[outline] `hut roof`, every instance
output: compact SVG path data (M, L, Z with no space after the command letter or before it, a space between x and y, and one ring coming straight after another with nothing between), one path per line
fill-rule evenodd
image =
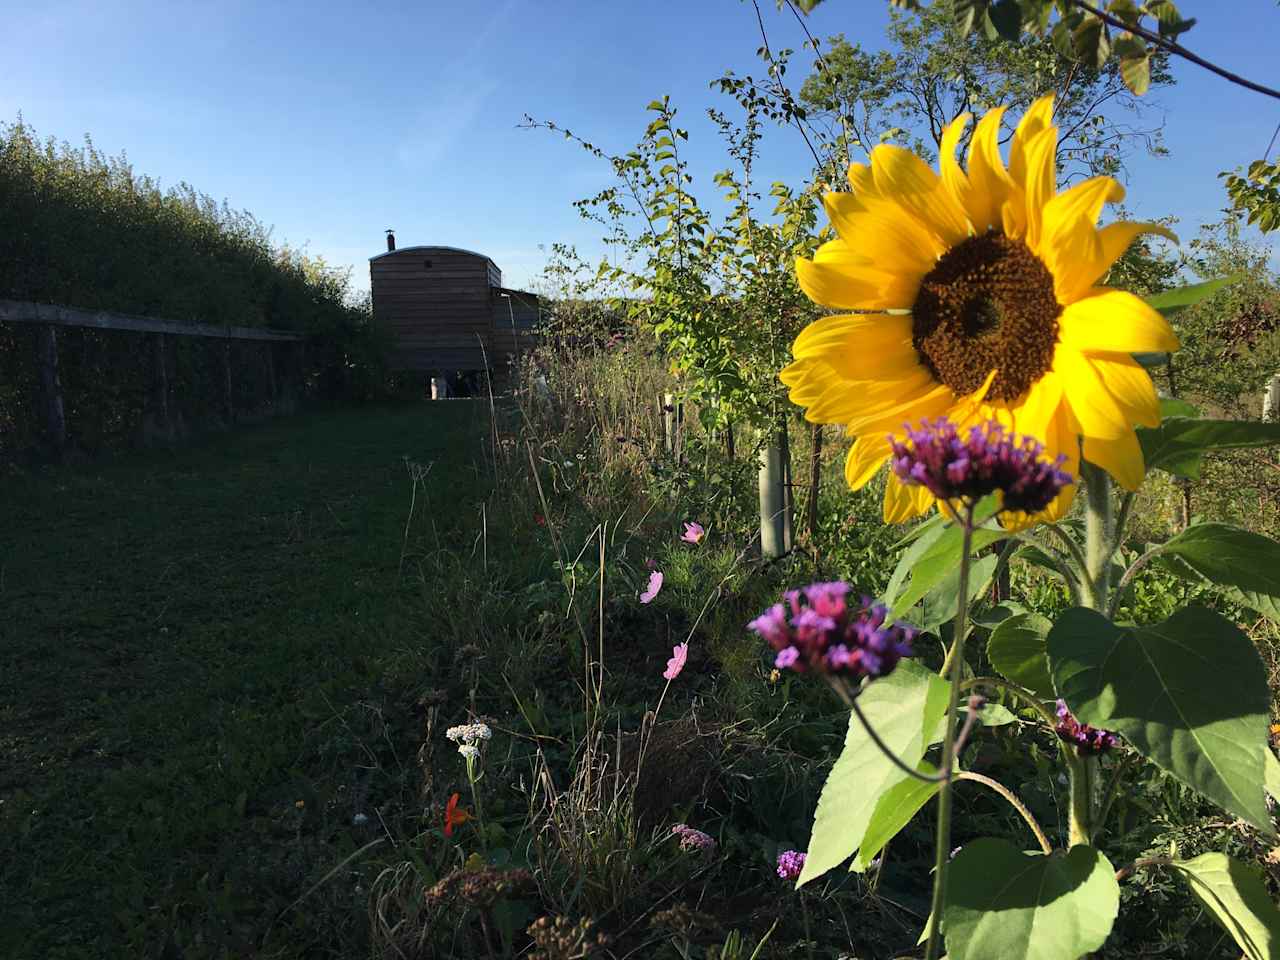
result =
M387 251L369 258L370 262L403 253L414 251L448 251L470 255L487 261L496 265L492 259L485 255L474 251L450 246L434 245L416 245L407 247L399 247L393 251Z

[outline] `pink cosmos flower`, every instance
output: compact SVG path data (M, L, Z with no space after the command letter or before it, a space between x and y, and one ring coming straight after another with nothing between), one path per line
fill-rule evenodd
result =
M646 590L640 594L639 599L642 604L647 604L653 601L659 593L663 583L663 575L661 571L655 570L650 574L648 586Z
M696 522L686 522L684 532L680 540L696 545L700 543L704 538L706 534L705 528L700 524Z
M672 681L678 677L682 670L687 660L688 646L687 641L673 647L673 656L668 660L667 667L663 675L664 679Z

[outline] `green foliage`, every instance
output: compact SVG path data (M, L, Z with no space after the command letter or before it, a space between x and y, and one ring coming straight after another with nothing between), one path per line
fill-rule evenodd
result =
M780 182L769 187L773 220L762 220L755 211L764 198L753 180L763 115L777 115L784 108L754 81L727 74L716 85L742 108L738 123L716 109L710 111L734 167L716 173L713 182L723 190L730 208L718 225L692 192L693 178L681 148L689 133L676 124L677 110L665 96L647 106L654 115L634 149L614 156L552 123L527 120L527 124L561 132L610 165L619 183L575 204L583 216L608 228L608 240L628 252L624 265L601 266L597 279L622 291L611 300L615 308L656 335L681 382L683 396L697 403L710 428L741 420L758 425L775 422L784 391L776 376L778 364L797 332L819 313L798 288L792 265L796 257L811 254L816 245L816 213L812 192L796 193Z
M939 0L931 5L918 0L890 0L891 6L908 9L923 19L947 17L962 38L978 33L988 41L1002 40L1011 45L1023 43L1028 35L1034 39L1049 39L1061 56L1098 70L1115 60L1129 90L1138 95L1145 93L1150 85L1152 60L1169 50L1169 44L1194 25L1195 19L1183 20L1172 0L1100 0L1090 9L1071 0ZM799 6L808 13L823 0L808 0Z
M1077 960L1104 945L1119 910L1120 892L1112 865L1097 849L1077 845L1069 851L1050 854L1024 853L1008 841L985 837L964 845L953 861L943 922L948 955L953 960Z
M865 871L889 842L906 827L919 811L937 794L941 781L927 781L914 778L904 778L881 794L868 821L851 868L856 871ZM936 776L938 769L926 761L921 761L918 770L926 776Z
M1264 598L1272 611L1280 595L1280 543L1246 530L1219 523L1199 523L1188 528L1156 548L1160 555L1176 557L1201 576L1216 584L1237 588L1241 597L1254 596ZM1183 571L1181 564L1171 564L1175 574Z
M281 362L280 375L294 375L303 396L329 399L373 396L385 381L384 342L372 329L370 304L353 299L348 274L298 250L271 244L269 231L248 213L216 202L185 183L163 190L156 180L136 173L124 157L104 157L87 137L82 148L39 138L22 119L0 126L0 298L58 304L185 322L276 328L310 335L306 368L294 370ZM150 356L140 334L68 329L60 331L69 425L74 443L88 449L131 442L139 431L143 398L150 385ZM6 327L0 330L0 425L11 454L31 444L33 379L26 334ZM172 389L187 423L214 419L221 410L222 344L202 340L175 345ZM269 384L266 345L236 344L236 398L250 414L261 406Z
M1076 607L1058 619L1048 637L1047 650L1055 689L1080 721L1118 732L1148 759L1212 800L1268 833L1272 829L1262 790L1269 699L1263 665L1254 645L1235 625L1208 609L1193 606L1179 611L1162 623L1143 627L1115 625L1098 612Z
M1046 653L1046 640L1053 623L1036 612L1009 616L993 629L988 640L987 653L992 664L1001 675L1031 691L1047 701L1055 696Z
M1244 214L1249 225L1256 225L1261 232L1267 233L1280 228L1280 163L1271 163L1263 158L1250 164L1245 175L1238 172L1225 172L1218 174L1225 182L1225 188L1234 210Z
M1204 419L1170 416L1162 420L1160 426L1153 428L1138 428L1137 432L1147 468L1164 470L1174 475L1191 479L1200 479L1204 454L1215 450L1254 449L1280 444L1280 423Z
M910 778L894 765L868 737L857 719L850 713L846 744L827 778L818 803L807 859L798 882L804 884L816 879L855 853L861 845L883 793ZM947 685L941 678L912 662L904 660L893 674L867 688L860 698L861 709L887 746L908 766L918 765L928 747L941 737L940 724L946 708Z
M1232 937L1248 960L1272 960L1280 949L1280 913L1260 876L1245 865L1222 853L1206 853L1190 860L1172 862L1170 866L1184 876L1196 897Z

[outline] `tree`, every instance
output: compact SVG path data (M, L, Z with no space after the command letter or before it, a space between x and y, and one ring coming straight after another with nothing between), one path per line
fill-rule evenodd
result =
M826 147L856 160L882 142L900 142L919 153L936 156L946 124L965 111L977 114L1002 103L1015 115L1044 93L1057 93L1056 121L1060 129L1059 158L1066 179L1098 174L1123 174L1125 161L1135 146L1162 155L1161 124L1150 120L1150 111L1127 87L1115 61L1100 67L1068 59L1047 36L1026 35L1018 43L1007 43L961 29L950 10L935 4L913 17L891 10L888 51L870 51L839 36L831 37L798 94ZM1151 84L1158 87L1173 84L1164 54L1153 60ZM962 154L974 129L970 125L960 143Z

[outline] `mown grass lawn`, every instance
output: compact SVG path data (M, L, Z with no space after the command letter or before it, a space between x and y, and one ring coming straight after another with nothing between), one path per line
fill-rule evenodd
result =
M0 487L0 956L33 957L312 955L359 943L366 897L349 870L330 871L380 836L379 803L413 790L412 676L396 665L430 636L418 613L424 583L399 569L411 485L404 460L435 463L427 491L443 531L482 495L474 464L488 411L461 401L310 414L221 436L172 453L136 454L111 463L10 474Z

